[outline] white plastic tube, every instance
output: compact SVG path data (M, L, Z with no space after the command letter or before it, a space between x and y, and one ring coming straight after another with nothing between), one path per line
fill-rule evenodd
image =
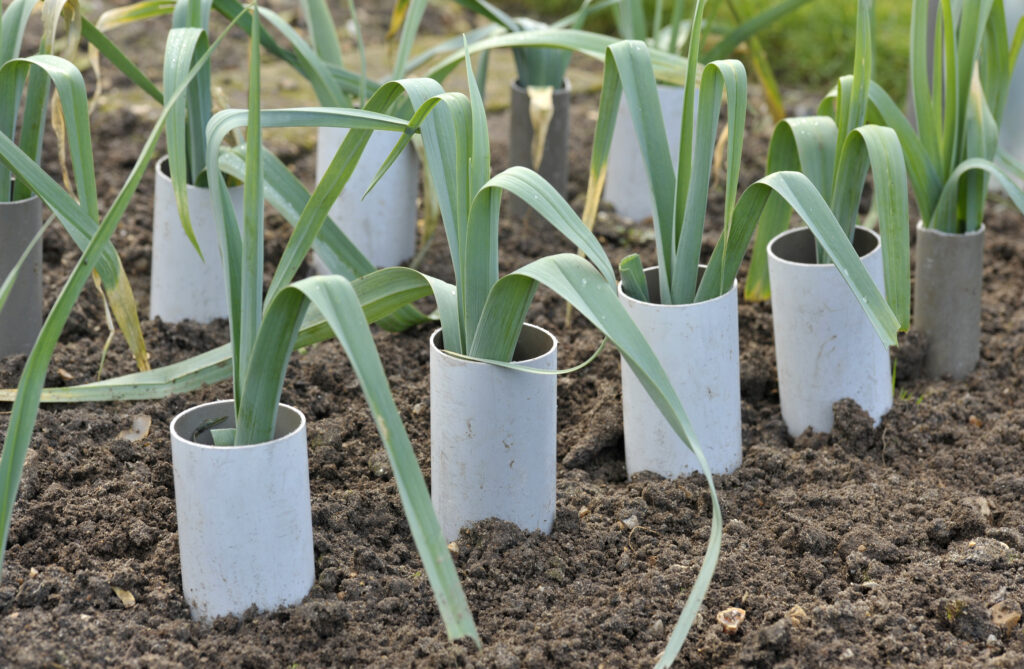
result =
M329 212L329 216L376 267L396 266L410 259L415 254L419 175L417 158L411 147L407 147L372 190L363 197L366 190L398 140L399 135L393 132L379 131L372 134L353 173ZM320 181L348 133L346 128L323 127L319 129L316 158L316 180ZM327 268L315 257L314 264L318 272L326 274Z
M222 257L212 196L208 188L187 186L187 198L191 223L195 236L203 255L199 255L184 232L178 211L171 180L166 169L167 157L156 163L150 294L150 318L160 317L164 322L178 322L188 319L201 323L206 323L218 318L228 318L229 311ZM228 188L238 223L242 221L243 203L243 186Z
M36 244L20 271L0 315L0 357L29 352L34 344L42 324L42 242ZM5 280L40 229L42 219L41 200L35 195L26 199L0 204L0 284Z
M688 305L665 305L637 300L625 295L619 284L619 299L654 351L681 401L713 473L720 474L733 472L742 462L742 426L741 422L737 290L735 281L728 293L713 299ZM629 476L646 469L671 479L699 470L697 459L667 422L627 363L622 361L622 396L626 466ZM658 300L658 267L645 270L651 297Z
M809 229L802 227L778 235L768 246L769 270L781 413L790 434L795 437L809 427L818 432L830 432L833 425L833 402L850 397L871 415L876 426L892 405L892 387L888 350L876 333L858 301L833 264L815 264L815 241ZM854 247L875 284L885 293L880 239L875 232L858 227L855 232Z
M646 219L653 215L653 205L650 184L628 105L623 97L620 102L608 158L607 177L603 199L614 206L617 213L635 221ZM658 85L657 90L673 166L677 165L678 159L684 100L684 88L670 85Z
M493 517L509 521L526 530L552 531L555 513L556 457L556 376L518 371L457 358L441 350L442 330L435 331L430 339L431 455L431 499L447 541L457 540L460 529L474 522ZM538 327L525 324L513 359L535 369L556 370L557 342L551 334Z
M193 619L207 620L226 615L240 615L253 604L262 612L300 602L311 589L315 575L305 422L303 414L292 407L279 404L276 439L253 446L213 447L207 427L212 419L225 418L216 428L234 427L233 402L228 400L200 405L175 416L170 427L183 591Z

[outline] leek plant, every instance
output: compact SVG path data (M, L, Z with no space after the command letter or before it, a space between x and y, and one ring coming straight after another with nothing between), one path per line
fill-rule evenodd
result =
M260 18L284 38L284 47L265 29L259 34L262 46L309 80L320 103L328 107L352 108L355 98L364 101L380 86L364 73L358 75L345 68L332 18L324 0L304 0L302 6L311 27L311 38L308 42L280 16L267 8L259 8ZM174 25L167 42L164 67L165 88L182 79L192 63L208 50L206 32L213 10L251 34L251 19L238 0L146 0L105 12L96 25L105 30L173 13ZM186 183L207 183L205 129L211 113L208 64L183 99L179 99L171 109L167 126L168 152L172 180L184 229L192 242L196 243L184 200ZM350 279L371 272L376 268L336 225L322 226L312 246L329 271ZM264 151L266 175L266 200L294 226L310 197L308 191L280 161ZM395 77L403 73L427 0L413 0L396 5L392 23L402 29L396 57ZM245 147L217 147L223 172L242 182L245 177ZM411 305L381 320L381 327L398 331L428 319ZM162 105L164 96L140 73L133 77L127 68L121 67L138 85ZM379 110L409 115L408 109ZM110 58L111 46L102 52Z
M286 251L287 267L280 267L266 301L262 300L263 149L246 153L245 218L241 231L226 196L226 186L215 152L207 152L207 169L218 208L232 307L230 321L237 429L212 431L218 444L254 444L271 439L283 379L300 324L311 304L347 351L373 413L392 464L405 512L451 639L467 636L479 644L479 637L433 511L425 483L391 395L362 310L374 321L392 313L396 307L361 295L343 276L316 277L287 286L300 261L326 217L327 203L336 197L359 157L361 141L373 130L406 131L406 121L377 112L352 110L283 110L259 111L259 21L253 19L249 75L249 110L227 110L211 118L208 134L210 146L216 147L230 131L245 125L248 144L259 148L262 127L332 125L354 128L320 187L310 199ZM2 534L0 546L5 546L18 484L39 403L45 373L62 328L90 272L102 259L103 251L141 178L173 106L209 60L209 49L194 64L171 95L113 207L97 228L88 207L75 202L5 136L0 134L0 160L33 187L58 214L84 226L91 221L95 231L52 311L28 360L18 388L0 463Z
M909 248L907 169L897 132L891 128L867 123L873 61L873 0L859 0L854 73L841 78L835 92L822 103L818 116L785 119L777 125L770 142L766 169L769 179L790 169L802 172L828 204L827 218L838 222L848 240L852 240L868 169L874 174L874 196L882 245L886 297L890 309L869 309L877 331L881 323L892 336L881 338L894 345L896 329L907 329L910 318ZM746 299L766 299L769 295L767 267L767 246L771 239L788 228L790 205L777 199L770 202L762 214L745 290ZM844 262L818 238L818 262L835 262L845 279ZM810 225L812 219L803 218Z
M168 33L164 51L163 82L165 90L174 90L188 73L193 63L197 62L209 48L209 27L212 11L217 11L230 19L241 17L242 28L251 33L251 25L242 5L235 0L220 0L213 2L198 0L145 0L107 11L99 19L98 26L107 30L123 25L171 14L173 27ZM186 194L188 185L208 188L205 129L213 113L210 66L208 61L190 84L184 97L171 106L166 127L168 166L178 210L184 232L201 258L203 254L193 231ZM165 104L161 94L149 87L143 88L158 101ZM340 100L331 99L332 104L340 104Z
M998 151L999 125L1006 107L1010 82L1024 37L1024 19L1017 26L1012 46L1008 43L1006 19L1002 0L930 3L939 9L932 34L928 25L929 3L915 0L911 10L910 75L913 98L913 126L880 86L871 85L869 113L896 130L907 158L910 178L921 219L917 239L917 274L914 299L914 327L927 336L929 345L925 358L925 372L930 376L946 376L961 380L974 369L980 357L981 304L983 257L983 212L990 179L994 176L1019 211L1024 211L1024 192L1010 176L1024 177L1024 172L1011 156ZM928 42L934 42L934 63L929 74Z
M88 121L88 108L84 82L80 73L69 61L54 55L58 32L62 22L68 25L67 46L70 51L76 50L85 25L76 3L56 0L43 3L41 35L39 53L25 58L18 58L33 9L40 3L36 0L13 0L0 14L0 132L10 139L16 138L21 151L36 164L40 164L51 85L56 89L61 102L53 111L53 127L62 146L66 143L74 174L74 189L80 202L93 214L92 221L81 225L76 220L57 216L75 242L83 251L96 228L98 206ZM97 283L141 370L150 369L141 332L135 299L119 257L110 243L103 247L103 258L97 269ZM5 164L0 164L0 202L16 201L33 196L33 186ZM71 187L67 174L64 181Z
M738 183L746 109L746 77L743 65L737 60L715 61L704 67L699 88L696 128L693 121L700 36L698 31L690 40L678 165L673 168L661 116L649 47L640 41L626 41L609 46L583 219L593 226L606 176L607 159L620 97L625 95L642 151L653 199L660 300L666 304L688 304L718 297L731 289L759 218L762 222L758 235L764 234L766 217L780 211L787 225L791 206L808 225L826 255L834 261L853 292L858 296L881 339L894 345L900 323L865 271L852 247L848 231L840 226L841 212L856 214L858 199L842 201L844 208L833 213L810 177L795 171L776 171L758 181L737 198ZM724 91L727 109L725 204L722 234L698 282L701 245L719 114ZM650 301L639 258L634 254L622 261L623 290L633 298ZM845 169L866 169L865 144L874 158L872 137L893 131L860 128L853 136ZM896 192L905 173L897 143L894 150L879 159ZM906 271L906 192L901 200L895 196L896 217L902 201L903 266ZM697 1L691 25L700 26L707 0ZM852 193L842 190L841 195L859 196L860 188ZM887 214L886 227L893 222Z
M384 315L371 302L364 303L348 280L340 276L313 277L288 285L326 217L327 209L351 173L371 130L406 131L405 121L367 110L260 110L259 19L252 22L248 110L224 110L213 117L207 129L207 170L211 180L228 285L236 428L211 430L215 443L223 445L261 443L273 437L284 376L304 315L311 305L323 316L349 357L376 420L391 462L414 537L451 638L468 636L480 642L438 524L430 506L428 491L390 391L362 309L374 320ZM241 226L235 218L216 149L230 132L246 126L246 147L261 147L262 127L319 126L351 127L349 135L300 217L266 296L263 296L263 267L264 151L255 149L246 153L245 208ZM366 107L377 106L372 98Z
M913 125L880 85L870 85L870 114L896 131L906 156L911 183L924 227L948 233L974 232L980 228L990 177L995 177L1018 209L1024 212L1024 193L1009 176L1024 178L1024 170L1008 155L998 150L999 125L1005 110L1010 82L1024 39L1024 20L1018 23L1012 43L1008 42L1006 19L1002 0L980 0L976 2L940 1L933 37L935 52L933 67L929 68L928 0L914 0L911 18L911 86L913 93Z
M103 32L124 25L171 14L174 27L169 34L165 50L164 86L170 88L184 77L190 67L208 48L207 32L212 10L217 12L247 32L251 32L250 18L238 0L144 0L137 3L107 11L100 18L90 37L90 56L97 71L99 51L113 62L158 103L164 105L164 98L159 89L131 64L120 57L120 53ZM189 88L186 96L171 106L167 126L168 162L177 206L185 233L201 256L191 224L186 199L186 184L206 186L205 153L205 127L212 112L209 64ZM309 77L323 104L334 106L351 106L350 94L367 90L368 83L343 69L329 71L316 54L282 18L267 9L260 9L261 15L285 37L293 50L284 49L266 32L261 32L261 42L266 49ZM325 226L313 244L319 257L332 272L350 278L372 271L374 267L336 226ZM267 155L267 171L273 182L267 186L267 200L293 225L310 196L301 184L278 160ZM244 150L222 147L220 156L225 164L225 171L240 181L244 179ZM380 325L389 329L402 329L427 318L411 307L386 318ZM404 24L402 48L407 51L416 26L426 0L417 0L409 13L417 18ZM324 25L323 16L317 16L316 25ZM311 6L318 0L309 0Z
M13 404L0 458L0 570L2 565L13 508L28 447L30 443L48 367L64 326L87 280L93 272L99 273L115 257L110 240L143 176L167 117L166 109L158 119L124 185L102 219L98 216L95 200L89 201L90 189L81 189L77 200L42 170L35 157L27 153L5 133L0 132L0 164L41 198L78 242L84 241L83 252L46 317L37 340L26 361L17 390L12 397ZM54 80L61 98L71 143L79 149L79 157L71 159L78 179L94 181L91 140L88 129L87 102L80 72L70 62L54 56L38 55L29 58L12 60L0 68L0 80L18 79L15 68L37 67L48 73L58 73ZM208 52L189 73L190 80L208 57ZM169 97L172 101L183 94L184 84Z
M613 269L599 242L553 188L530 170L517 166L490 178L489 142L482 97L470 70L470 97L446 92L434 79L409 79L383 84L369 100L364 111L347 110L263 111L259 118L263 126L301 122L313 125L331 118L361 119L362 128L349 133L345 141L355 143L373 127L405 130L380 174L413 138L404 121L390 120L372 113L406 100L414 109L408 128L420 127L431 181L436 188L456 278L454 285L409 268L386 268L354 279L351 284L368 320L375 320L428 295L436 300L447 351L502 366L509 362L538 282L544 284L569 301L619 348L671 425L696 454L712 494L712 523L704 562L657 666L669 667L679 652L711 581L721 546L722 518L713 480L685 413L656 357L617 299ZM350 146L344 143L334 165L307 204L263 302L256 270L241 260L257 253L258 245L246 238L259 233L255 216L237 233L218 162L208 154L208 167L224 221L222 232L231 266L239 268L227 278L232 282L232 344L158 370L71 388L47 390L46 400L77 401L160 397L234 376L239 428L219 437L246 442L272 434L272 404L280 394L280 378L289 350L331 337L332 324L326 311L337 298L314 297L314 308L301 319L302 301L341 283L330 277L311 278L287 287L345 179L341 169L352 169ZM498 217L502 190L518 195L586 252L589 261L571 253L538 259L506 276L498 278ZM208 134L211 148L235 127L255 123L239 111L225 111L213 117ZM254 151L245 155L251 170L259 170ZM249 198L254 204L259 192L251 186ZM250 132L247 145L258 143L257 136ZM431 508L424 487L422 505ZM249 175L245 183L266 182Z
M166 125L168 166L180 219L186 235L201 258L203 254L193 230L186 194L188 185L206 187L205 158L205 127L212 114L211 71L208 59L202 58L210 50L209 23L213 3L196 0L150 0L103 12L97 22L97 28L102 31L172 13L172 29L168 32L164 50L163 83L165 91L175 90L188 75L193 65L201 60L205 63L190 81L184 96L170 105ZM161 104L167 105L164 95L147 79L137 80L141 88ZM235 4L233 18L243 16L240 5ZM94 50L91 54L94 66L98 70L98 60ZM223 2L218 6L228 13Z
M526 167L512 167L491 178L490 173L490 148L483 102L466 52L465 59L470 96L445 92L433 79L405 80L386 85L380 92L404 93L416 109L435 102L436 106L421 126L427 168L437 192L455 277L454 285L407 268L387 268L356 281L358 287L378 281L389 298L406 294L396 304L429 293L437 301L445 349L453 354L493 364L509 365L537 284L543 284L570 302L617 346L669 422L696 455L712 493L713 519L705 560L657 666L670 666L681 648L713 573L721 542L721 515L710 472L686 415L655 355L617 300L614 271L598 241L552 186ZM563 254L538 259L499 279L498 272L498 221L502 191L508 191L532 206L537 213L583 249L589 261L577 255ZM391 154L393 159L411 138L406 134Z
M700 54L701 63L711 62L730 55L745 41L748 46L748 57L764 90L765 97L777 121L785 115L780 92L767 54L756 34L812 0L785 0L757 10L752 16L744 0L725 0L724 4L731 20L715 20L719 13L720 0L714 0L707 9L707 29L721 39ZM656 0L649 16L650 3L643 0L621 0L612 7L617 34L624 39L640 40L655 48L681 54L694 31L684 12L685 2L672 2L668 23L664 24L664 0Z

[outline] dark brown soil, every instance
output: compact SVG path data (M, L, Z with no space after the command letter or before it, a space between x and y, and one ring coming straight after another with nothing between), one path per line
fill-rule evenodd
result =
M0 667L78 667L559 666L650 666L661 651L699 567L710 529L709 496L699 476L673 482L646 475L627 482L623 458L618 357L608 350L584 371L559 379L558 513L552 535L527 534L503 522L486 521L462 533L455 560L485 646L448 642L411 539L377 434L340 346L329 341L295 354L282 398L308 416L317 583L305 601L296 607L203 625L191 621L181 593L167 424L178 411L231 393L227 383L163 401L43 407L22 481L0 591ZM740 304L745 463L736 473L716 478L727 526L715 579L679 660L684 666L1024 666L1024 635L1018 622L1000 628L992 614L1019 611L1024 597L1024 406L1017 391L1024 381L1024 251L1020 216L996 196L989 207L981 364L964 383L923 379L917 369L924 343L911 335L900 350L895 405L878 428L851 402L837 403L834 432L789 438L779 416L769 305ZM400 334L377 332L376 341L425 474L429 476L428 326ZM96 376L106 330L98 297L90 286L79 301L50 369L49 385L85 382ZM102 206L112 201L150 125L125 109L94 118ZM147 311L152 180L147 178L115 237L144 315ZM227 341L226 323L203 326L145 321L144 327L154 366L174 362ZM601 340L581 318L563 328L564 304L541 290L529 318L560 336L562 367L585 359ZM573 250L553 233L505 221L501 264L506 271L552 251ZM574 104L570 198L578 205L585 183L596 98L579 96ZM648 229L607 214L598 226L613 261L636 247L652 262ZM79 252L56 226L46 235L47 289L51 301ZM752 118L745 183L761 171L767 142L766 122ZM714 614L730 605L744 608L748 616L736 636L724 636ZM495 168L504 166L507 117L495 113L491 121ZM118 334L102 376L131 372L132 363ZM268 272L282 251L287 227L271 218L267 246ZM445 242L439 237L424 260L425 271L448 276ZM131 443L118 435L142 414L153 420L147 436ZM0 361L0 385L15 386L24 357ZM312 175L312 155L300 149L285 156L307 180ZM136 603L128 609L113 588L131 592ZM715 191L711 220L721 210L721 192Z

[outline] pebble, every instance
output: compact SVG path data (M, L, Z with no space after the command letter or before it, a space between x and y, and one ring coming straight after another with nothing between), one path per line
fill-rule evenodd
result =
M786 616L793 625L802 625L810 621L809 617L805 610L799 605L795 605L787 612Z
M986 498L982 496L970 496L962 499L960 503L977 512L987 524L991 524L992 514L991 507Z
M1012 634L1021 620L1022 614L1022 610L1021 606L1018 602L1011 600L1003 600L989 607L988 612L993 623L1002 629L1008 634Z
M377 478L384 479L390 478L391 472L390 463L385 453L379 451L375 451L367 458L367 465L372 475Z
M736 634L739 628L746 616L746 610L736 607L730 607L721 611L716 615L716 619L722 626L725 633L729 635Z
M133 608L136 604L136 600L133 594L129 591L112 585L112 589L114 593L126 609Z
M955 563L961 565L992 566L1006 561L1015 556L1020 556L1005 543L988 537L979 537L966 544L961 544L950 552Z
M639 525L639 521L636 515L633 515L625 519L615 522L614 527L619 530L631 530Z

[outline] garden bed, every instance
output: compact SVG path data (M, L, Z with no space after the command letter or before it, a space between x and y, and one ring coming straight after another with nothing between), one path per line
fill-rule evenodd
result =
M208 627L191 621L181 592L168 429L171 417L188 406L228 396L229 383L156 402L43 406L25 469L0 588L0 666L330 666L646 666L660 653L699 567L710 528L710 499L700 476L672 482L644 475L627 482L623 457L618 356L609 350L580 373L559 378L558 510L552 535L527 534L506 523L486 521L463 532L455 546L456 564L483 640L483 649L448 641L404 518L383 449L351 369L336 342L326 342L298 352L289 369L282 400L303 410L310 422L310 460L317 583L302 605L272 613L222 619ZM896 404L877 429L854 404L839 403L833 433L789 437L780 419L768 304L740 304L744 463L736 473L716 478L726 523L719 567L679 662L689 666L792 666L909 664L927 666L1024 666L1024 639L1019 622L1000 628L1024 604L1024 407L1018 393L1024 379L1024 249L1020 217L995 197L987 221L981 364L964 383L926 380L920 374L921 341L910 335L897 353ZM428 334L428 326L375 336L398 405L429 483ZM89 287L78 304L51 366L47 385L82 383L95 378L106 333L98 294ZM143 113L123 108L93 117L102 204L113 200L151 124ZM145 316L148 306L152 170L114 238ZM227 323L170 325L146 320L143 325L154 368L227 342ZM578 363L600 345L600 337L579 317L566 329L563 303L542 290L528 317L560 338L560 367ZM573 250L552 232L504 220L501 261L505 272L548 252ZM570 199L582 203L597 98L578 94L573 105ZM639 245L646 263L654 262L650 225L630 225L608 213L597 228L614 262ZM46 285L50 302L79 253L56 225L45 237ZM753 113L743 186L761 174L770 125ZM308 146L273 145L308 183L314 166ZM495 169L505 166L507 113L491 114ZM423 262L428 274L451 275L442 231ZM131 371L132 361L119 334L103 370L104 377ZM734 637L723 634L714 614L731 605L746 609L747 617ZM267 247L267 277L283 250L287 226L272 218ZM24 356L0 361L0 386L16 386ZM720 214L722 194L716 189L709 212Z

